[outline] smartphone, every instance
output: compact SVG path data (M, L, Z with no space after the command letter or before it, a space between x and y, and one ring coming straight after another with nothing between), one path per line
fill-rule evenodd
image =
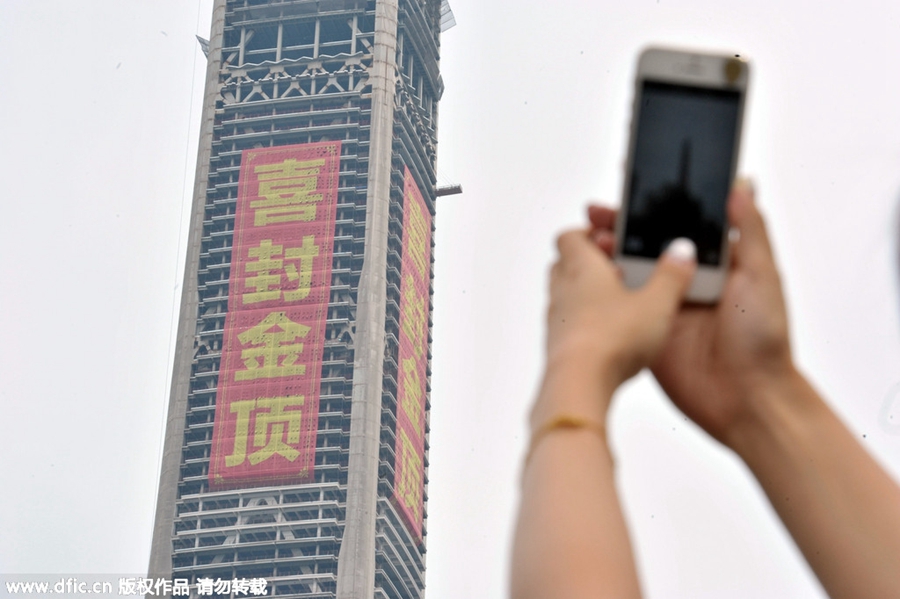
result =
M744 110L750 71L748 61L738 54L715 54L649 47L641 53L638 62L622 204L616 225L615 261L621 267L627 287L639 287L651 276L658 258L672 240L681 237L691 238L697 248L698 269L687 295L689 301L714 304L721 294L728 271L728 229L726 202L736 174Z

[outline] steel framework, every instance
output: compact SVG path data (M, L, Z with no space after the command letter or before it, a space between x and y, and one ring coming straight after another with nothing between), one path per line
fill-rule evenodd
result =
M441 0L215 0L209 45L206 90L186 270L149 575L182 578L267 578L270 596L406 599L424 596L425 543L416 541L388 498L393 494L397 403L404 167L412 172L429 210L434 215L437 104L444 88L439 72ZM225 321L241 152L247 148L341 140L339 188L330 298L322 372L314 483L220 491L209 489L208 474ZM427 355L430 375L430 317ZM427 507L427 430L426 426L426 503Z

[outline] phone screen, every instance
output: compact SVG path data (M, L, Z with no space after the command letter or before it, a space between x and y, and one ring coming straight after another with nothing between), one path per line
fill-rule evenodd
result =
M698 263L708 265L720 264L724 228L726 221L725 207L730 187L740 104L740 91L693 87L649 81L643 81L628 195L628 207L622 251L626 255L657 258L671 240L686 236L697 244Z

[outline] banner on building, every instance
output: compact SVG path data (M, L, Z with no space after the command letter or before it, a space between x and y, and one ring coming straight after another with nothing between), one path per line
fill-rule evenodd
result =
M412 175L407 167L404 178L404 192L400 303L396 442L395 449L395 476L393 502L408 526L413 537L420 543L422 539L424 512L424 470L428 349L432 218Z
M225 323L208 481L213 489L313 481L322 359L330 290L341 142L325 142L247 150L242 154L231 261L228 311Z

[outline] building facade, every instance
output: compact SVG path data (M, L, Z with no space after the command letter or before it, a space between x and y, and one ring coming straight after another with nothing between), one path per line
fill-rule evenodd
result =
M437 107L443 88L439 70L441 0L215 0L194 198L149 576L188 579L195 597L197 580L267 579L269 596L354 599L422 598L424 592L433 238Z

